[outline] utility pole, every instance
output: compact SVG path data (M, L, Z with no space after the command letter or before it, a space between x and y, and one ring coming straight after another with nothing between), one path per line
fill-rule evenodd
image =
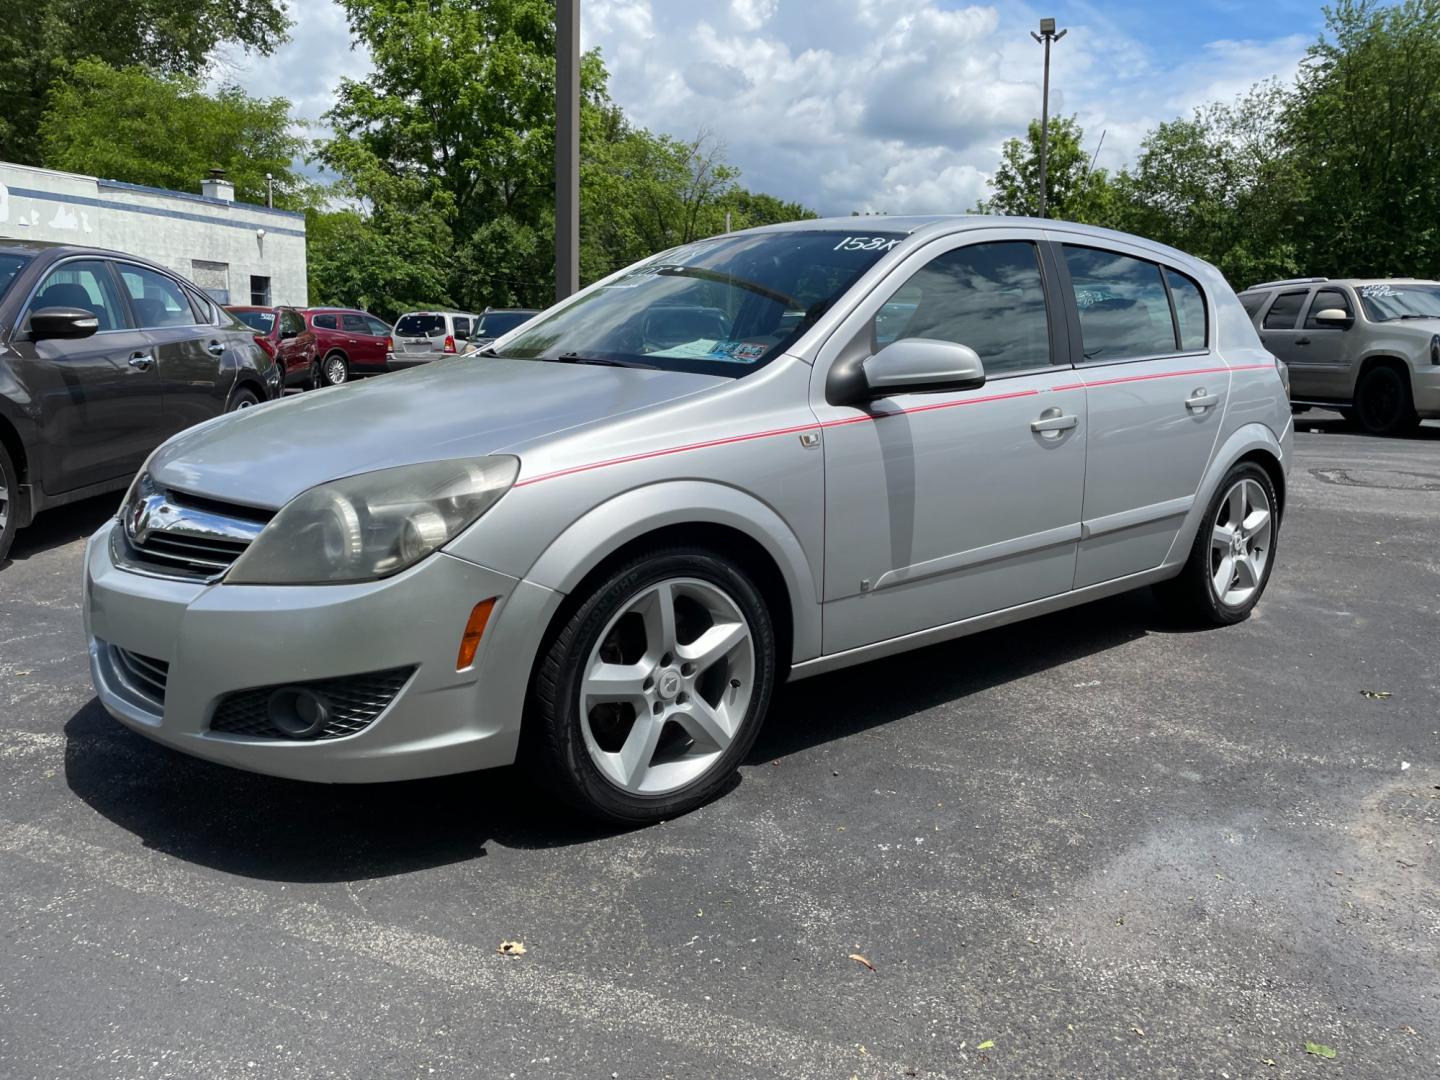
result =
M1040 183L1038 216L1043 219L1047 216L1048 109L1051 43L1057 42L1065 36L1068 30L1056 31L1056 21L1052 18L1042 18L1040 22L1040 33L1031 32L1032 39L1044 45L1044 69L1042 103L1042 122L1040 152Z
M556 8L556 135L555 158L556 178L555 293L557 302L579 291L579 154L580 108L579 62L580 22L579 0L558 0Z

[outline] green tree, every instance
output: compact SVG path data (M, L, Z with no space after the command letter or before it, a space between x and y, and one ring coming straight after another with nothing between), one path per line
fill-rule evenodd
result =
M311 304L355 307L373 312L392 322L403 312L433 305L448 305L450 234L445 222L424 204L402 212L396 203L386 203L377 211L344 210L307 212L308 282Z
M1111 209L1112 192L1106 170L1091 168L1091 156L1083 148L1083 130L1075 117L1052 117L1049 121L1047 156L1047 217L1096 224L1107 224ZM1039 212L1041 123L1036 119L1029 124L1025 139L1011 138L1003 145L1001 160L989 183L993 193L990 199L982 201L978 209L981 213L1032 216Z
M235 87L224 87L213 95L205 93L196 79L186 75L160 76L140 67L117 69L95 60L81 60L70 66L52 88L44 118L42 162L48 167L191 192L210 168L224 168L241 201L264 203L267 173L273 174L276 205L299 209L312 200L312 187L294 168L305 142L290 133L289 102L282 98L255 100Z
M266 54L285 41L289 23L282 0L67 0L4 0L0 29L0 160L39 165L41 158L41 118L53 83L75 61L91 57L115 67L142 65L167 74L198 74L213 49L220 43L234 43Z
M1309 179L1296 229L1302 261L1309 273L1333 275L1440 275L1440 53L1440 0L1410 0L1387 6L1368 0L1342 0L1326 10L1327 31L1307 54L1287 116L1288 136L1301 169Z

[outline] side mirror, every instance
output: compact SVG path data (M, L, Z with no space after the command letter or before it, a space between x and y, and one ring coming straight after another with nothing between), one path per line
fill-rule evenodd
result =
M57 339L77 339L91 336L99 330L99 318L92 312L83 309L62 307L49 307L34 311L29 318L30 335L34 340Z
M1321 326L1329 328L1347 329L1353 322L1353 317L1342 309L1334 308L1327 308L1316 313L1313 317L1314 321Z
M887 345L860 365L864 380L867 398L873 399L903 393L955 391L978 388L985 384L986 376L982 362L974 350L967 346L945 341L921 338L904 338Z

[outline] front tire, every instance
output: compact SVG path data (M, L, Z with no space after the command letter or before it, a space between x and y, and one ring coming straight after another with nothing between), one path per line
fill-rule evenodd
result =
M1181 575L1154 588L1162 604L1192 624L1203 626L1228 626L1247 618L1263 594L1274 566L1280 522L1277 495L1267 471L1250 461L1233 466L1219 487L1206 512Z
M1374 367L1364 375L1357 389L1355 415L1362 430L1371 435L1396 435L1412 430L1418 423L1408 373L1389 366Z
M0 443L0 565L6 561L17 529L19 502L19 487L18 474L6 448Z
M349 379L349 367L346 359L341 353L333 353L324 358L321 367L321 373L323 385L328 386L336 386L344 384Z
M530 739L532 762L561 797L587 815L623 824L651 823L684 813L716 796L752 747L770 702L776 671L776 640L770 615L759 591L741 569L707 549L680 546L645 554L622 564L589 591L559 629L536 670L531 686Z

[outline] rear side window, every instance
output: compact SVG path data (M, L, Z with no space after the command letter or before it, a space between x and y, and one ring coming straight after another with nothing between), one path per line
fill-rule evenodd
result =
M1264 317L1263 328L1269 330L1285 330L1294 329L1302 306L1307 295L1306 290L1280 294Z
M347 313L342 315L342 324L344 329L348 332L366 334L370 333L367 321L363 316Z
M49 307L77 308L95 314L100 332L130 327L130 323L106 263L98 260L72 260L64 263L45 278L31 305L31 311Z
M334 330L338 329L337 317L333 314L319 314L312 317L312 323L315 328L319 329Z
M28 256L6 253L0 253L0 299L2 299L23 268L31 260Z
M937 256L904 284L874 319L873 330L877 344L913 337L936 339L969 346L979 355L989 375L1030 370L1051 364L1048 315L1037 250L1033 242L1007 241L965 246Z
M1321 324L1316 321L1316 316L1319 312L1330 309L1342 310L1349 316L1353 318L1354 313L1348 298L1342 290L1326 289L1317 291L1310 306L1304 326L1305 329L1335 329L1335 327Z
M1179 345L1182 351L1203 351L1207 345L1207 329L1206 306L1202 290L1195 281L1173 269L1166 268L1164 272L1170 291L1177 323Z
M156 328L195 325L196 317L182 288L170 278L144 267L122 265L119 271L131 300L140 328Z
M1064 251L1080 319L1084 360L1091 362L1106 362L1172 354L1176 351L1176 333L1166 289L1159 265L1101 249L1065 246Z
M401 317L395 328L396 336L411 338L427 338L443 335L445 331L445 320L443 315L410 314Z

